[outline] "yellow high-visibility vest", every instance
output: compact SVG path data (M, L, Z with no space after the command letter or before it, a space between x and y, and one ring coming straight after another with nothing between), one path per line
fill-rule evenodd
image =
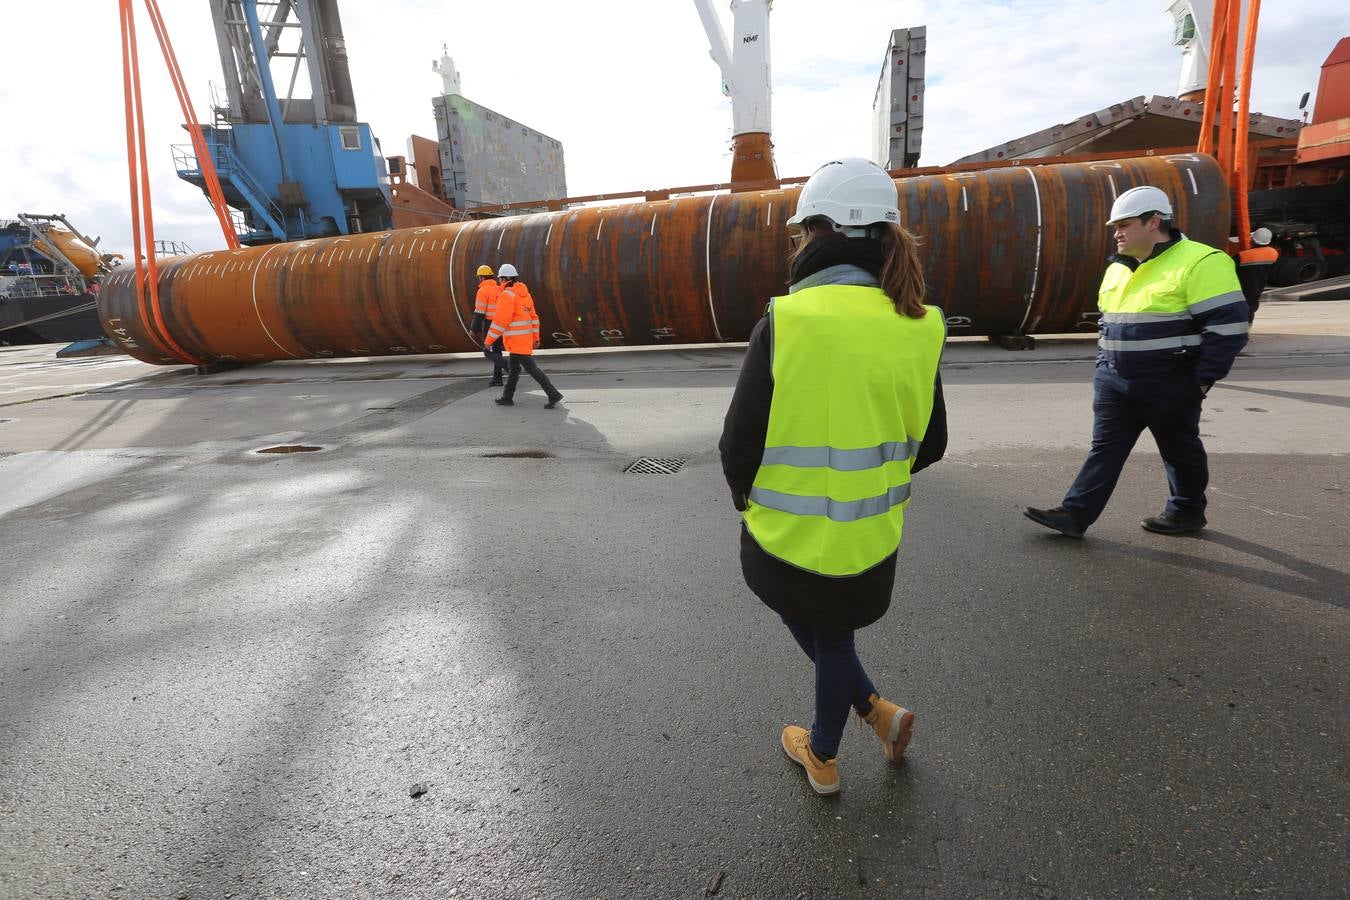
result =
M829 576L850 576L866 571L894 553L902 540L904 510L910 496L910 470L932 415L935 380L947 329L941 309L930 306L921 320L900 315L880 287L823 285L772 300L770 310L773 392L764 453L743 518L750 535L768 554L807 571Z

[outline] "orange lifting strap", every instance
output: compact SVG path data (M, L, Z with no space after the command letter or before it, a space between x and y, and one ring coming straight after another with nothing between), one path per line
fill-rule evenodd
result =
M119 0L123 63L123 77L132 225L137 295L146 322L152 325L174 356L186 364L202 365L203 361L188 353L172 339L164 323L159 298L149 170L148 165L133 0ZM209 198L220 222L227 246L238 250L240 244L231 224L222 189L191 102L156 0L144 0L161 47L207 186Z
M1243 42L1241 67L1238 63L1238 37L1240 29L1240 0L1215 0L1207 84L1197 152L1215 155L1232 195L1237 224L1238 250L1250 249L1250 220L1247 194L1250 181L1248 127L1251 82L1260 0L1249 0L1245 38ZM1236 92L1239 108L1235 118L1231 102ZM1217 149L1214 138L1216 119L1219 130Z

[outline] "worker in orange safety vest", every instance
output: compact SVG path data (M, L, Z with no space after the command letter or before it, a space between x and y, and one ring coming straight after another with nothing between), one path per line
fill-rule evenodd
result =
M470 330L474 339L481 341L485 323L491 321L495 313L501 287L490 266L480 265L476 271L479 280ZM493 373L490 386L503 386L503 375L507 369L507 363L504 358L500 345L486 345L483 354L493 362Z
M1254 318L1274 264L1279 258L1279 252L1269 244L1274 236L1270 229L1261 226L1251 233L1253 245L1250 249L1240 251L1237 258L1238 278L1243 294L1248 306L1249 324L1254 322Z
M538 315L526 285L518 280L518 272L512 264L503 264L498 271L498 277L501 281L501 291L486 339L487 347L491 347L500 339L510 355L509 373L505 385L503 395L495 400L498 405L511 406L521 370L525 368L546 393L547 401L544 408L553 409L564 398L532 359L533 351L540 346L540 331Z

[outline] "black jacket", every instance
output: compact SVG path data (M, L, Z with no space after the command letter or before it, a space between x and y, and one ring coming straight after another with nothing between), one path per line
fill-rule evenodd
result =
M878 620L888 610L897 559L894 553L870 570L851 577L829 577L799 569L766 553L742 526L740 561L748 585L762 601L788 620L841 629L857 629ZM737 509L742 510L763 456L774 386L772 377L770 332L765 318L754 326L719 445L724 474ZM871 240L839 238L817 242L808 253L798 257L793 268L793 284L835 265L851 265L876 275L880 268L880 252ZM940 376L936 380L933 412L911 472L916 473L942 458L947 444L946 412Z

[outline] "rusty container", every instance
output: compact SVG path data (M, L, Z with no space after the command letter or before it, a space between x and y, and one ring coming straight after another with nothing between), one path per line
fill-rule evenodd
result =
M789 243L785 222L792 213L799 188L696 196L623 206L598 207L213 252L167 260L160 265L158 316L137 292L129 266L105 279L98 301L104 329L126 352L146 362L172 364L458 352L477 348L469 332L478 266L513 263L537 302L544 348L651 345L745 341L769 298L785 292ZM1010 335L1095 329L1096 289L1113 244L1104 224L1114 197L1131 186L1158 185L1173 199L1178 224L1194 239L1220 247L1229 233L1229 197L1217 165L1208 155L1178 155L917 176L897 181L905 224L920 236L929 288L928 302L943 308L953 335Z

